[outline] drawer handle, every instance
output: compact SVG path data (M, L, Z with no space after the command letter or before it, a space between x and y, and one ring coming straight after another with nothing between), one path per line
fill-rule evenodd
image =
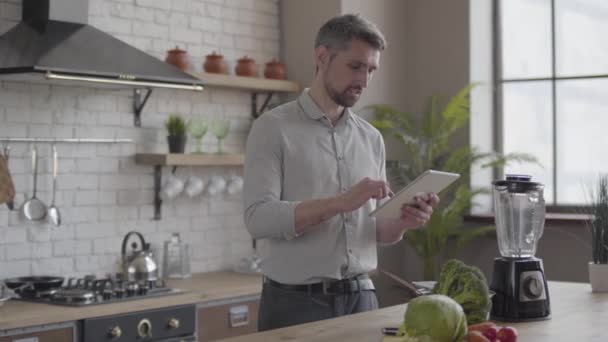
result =
M229 309L230 327L238 327L245 326L249 324L249 307L246 305L240 305L238 306L234 306Z
M36 337L29 337L31 338L26 338L14 340L11 341L13 342L39 342L39 339Z

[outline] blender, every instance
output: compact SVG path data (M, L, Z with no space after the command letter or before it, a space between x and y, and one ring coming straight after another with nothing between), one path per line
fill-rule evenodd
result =
M531 181L531 176L523 175L506 175L505 180L497 180L493 182L493 195L494 201L496 230L499 249L501 256L494 259L494 266L490 288L496 293L492 299L491 319L501 321L528 321L550 319L550 306L549 293L541 259L535 257L537 244L543 232L545 216L545 202L543 196L544 184Z

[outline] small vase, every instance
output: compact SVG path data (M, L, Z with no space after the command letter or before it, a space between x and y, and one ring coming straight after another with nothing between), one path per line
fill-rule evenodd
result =
M285 69L284 64L277 60L278 59L273 59L273 60L267 63L264 72L264 76L269 79L276 79L281 80L285 79Z
M167 136L168 145L169 149L169 153L184 153L187 139L187 136Z
M255 60L247 56L242 57L244 58L238 59L237 64L235 68L235 74L239 76L253 77L257 76L257 72L256 67Z
M176 45L175 49L169 50L167 51L167 55L164 61L175 66L181 70L184 71L188 69L188 62L187 51L179 49Z
M608 264L596 264L590 261L589 266L589 277L592 289L592 292L597 293L604 292L608 292Z
M206 60L203 65L203 69L208 73L212 73L225 74L227 73L227 66L224 60L222 55L216 54L215 51L210 55L206 55Z

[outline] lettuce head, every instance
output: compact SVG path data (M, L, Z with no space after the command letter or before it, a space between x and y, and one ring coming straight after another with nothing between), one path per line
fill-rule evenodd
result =
M403 341L432 342L458 342L464 339L467 332L467 322L466 317L462 308L458 303L449 297L444 295L429 295L418 297L410 301L407 306L403 323L399 329L398 335L403 336Z

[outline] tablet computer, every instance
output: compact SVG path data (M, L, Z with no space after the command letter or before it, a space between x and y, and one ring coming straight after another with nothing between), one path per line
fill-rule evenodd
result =
M399 218L401 215L401 207L405 204L415 204L414 197L419 193L427 193L432 192L437 194L451 184L461 176L459 174L434 170L428 170L408 184L400 191L380 206L370 213L371 216L386 218Z

